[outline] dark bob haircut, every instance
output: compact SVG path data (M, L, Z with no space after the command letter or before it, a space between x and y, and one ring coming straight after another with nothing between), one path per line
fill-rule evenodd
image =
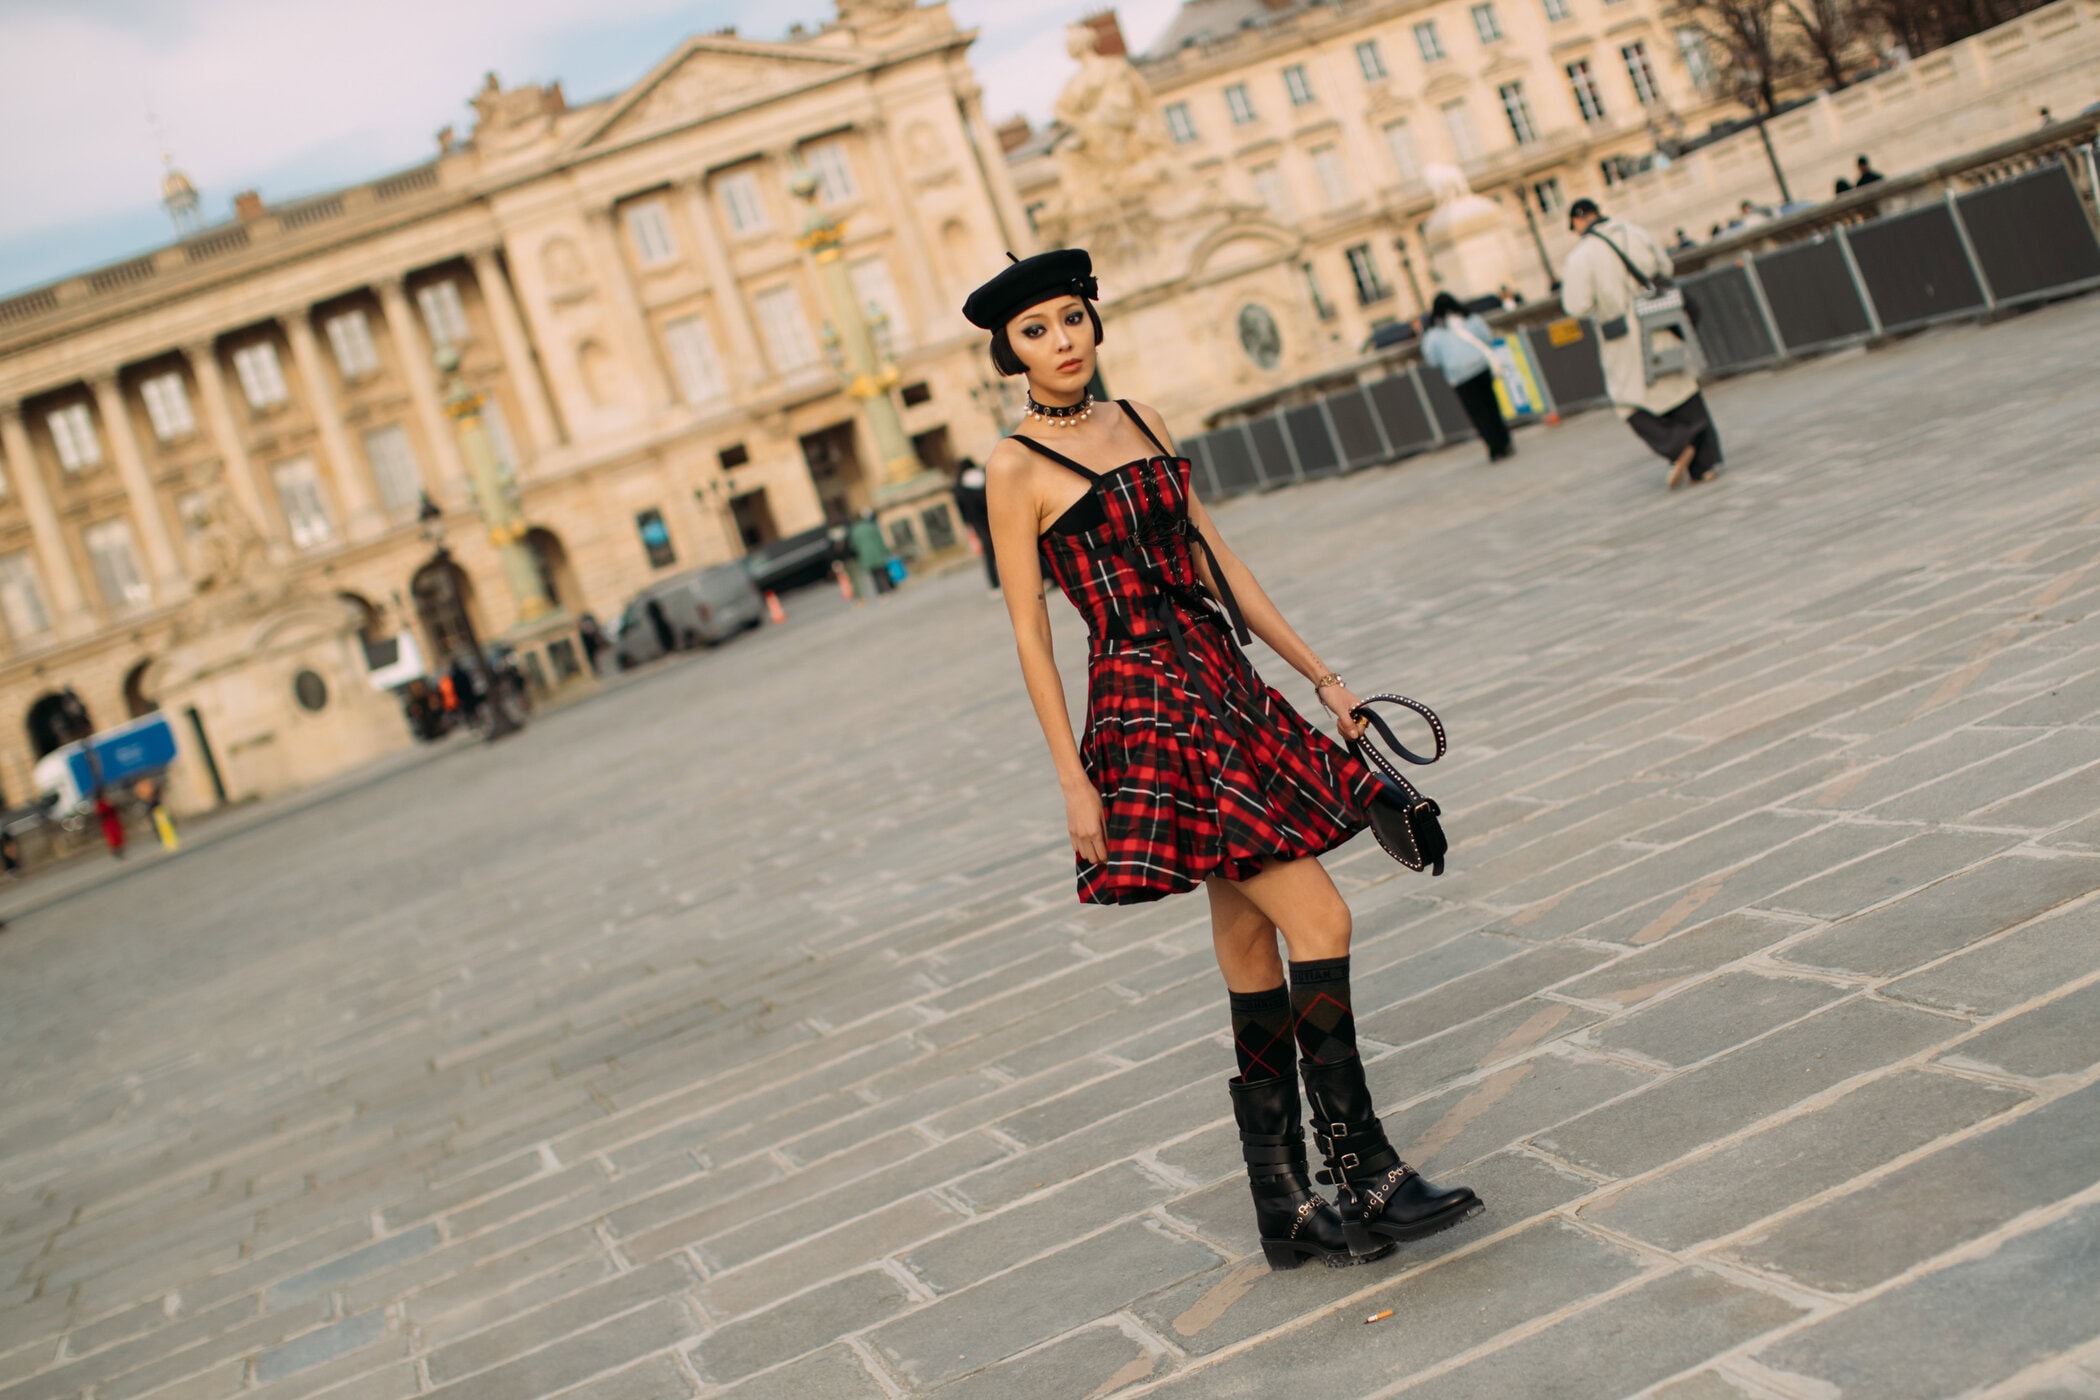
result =
M1433 323L1439 323L1449 316L1463 317L1466 313L1465 305L1453 294L1447 290L1440 290L1434 298L1429 316Z
M1025 367L1011 344L1006 326L1002 325L991 333L989 347L991 362L996 372L1003 377L1019 376L1025 372ZM1103 325L1097 309L1091 300L1082 299L1093 328L1096 346L1104 340Z

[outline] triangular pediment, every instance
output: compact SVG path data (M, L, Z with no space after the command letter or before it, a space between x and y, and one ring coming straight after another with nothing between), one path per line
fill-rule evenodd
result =
M761 43L720 36L703 36L690 39L628 91L608 104L602 116L577 134L575 148L615 145L646 135L674 129L827 82L867 65L867 56L853 52L830 51L806 45Z

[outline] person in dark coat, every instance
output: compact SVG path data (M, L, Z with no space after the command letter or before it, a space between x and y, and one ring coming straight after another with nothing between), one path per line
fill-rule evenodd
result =
M604 634L598 621L591 612L583 612L578 619L578 634L585 653L586 667L594 676L598 670L598 659L605 644Z
M1000 590L998 568L988 521L985 472L973 459L965 458L961 461L954 492L957 513L979 543L991 591L996 595Z
M1885 178L1883 174L1871 166L1868 155L1862 154L1856 159L1857 173L1853 182L1854 189L1862 188L1873 183L1880 182Z

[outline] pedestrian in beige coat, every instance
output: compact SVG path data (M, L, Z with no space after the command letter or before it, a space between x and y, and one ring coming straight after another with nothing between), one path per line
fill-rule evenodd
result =
M1668 276L1674 268L1670 256L1653 236L1637 225L1604 217L1594 200L1579 199L1570 207L1570 227L1580 236L1563 270L1562 305L1569 316L1590 319L1597 326L1606 385L1616 410L1651 449L1672 463L1667 487L1713 480L1719 473L1723 454L1695 374L1687 370L1647 382L1639 327L1631 321L1632 303L1641 290L1619 253L1646 277Z

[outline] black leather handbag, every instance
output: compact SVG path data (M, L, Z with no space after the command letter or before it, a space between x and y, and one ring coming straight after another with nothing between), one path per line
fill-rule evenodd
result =
M1384 745L1410 763L1427 766L1441 759L1447 751L1447 736L1438 716L1425 705L1396 693L1369 696L1351 715L1367 724L1367 732L1347 744L1351 753L1376 769L1383 779L1382 790L1369 807L1368 819L1375 838L1387 853L1412 871L1428 869L1434 877L1444 873L1448 843L1440 823L1440 806L1414 787L1378 745L1369 742L1369 733L1375 732ZM1430 757L1419 756L1401 743L1387 722L1370 707L1386 702L1414 711L1428 721L1436 748Z

